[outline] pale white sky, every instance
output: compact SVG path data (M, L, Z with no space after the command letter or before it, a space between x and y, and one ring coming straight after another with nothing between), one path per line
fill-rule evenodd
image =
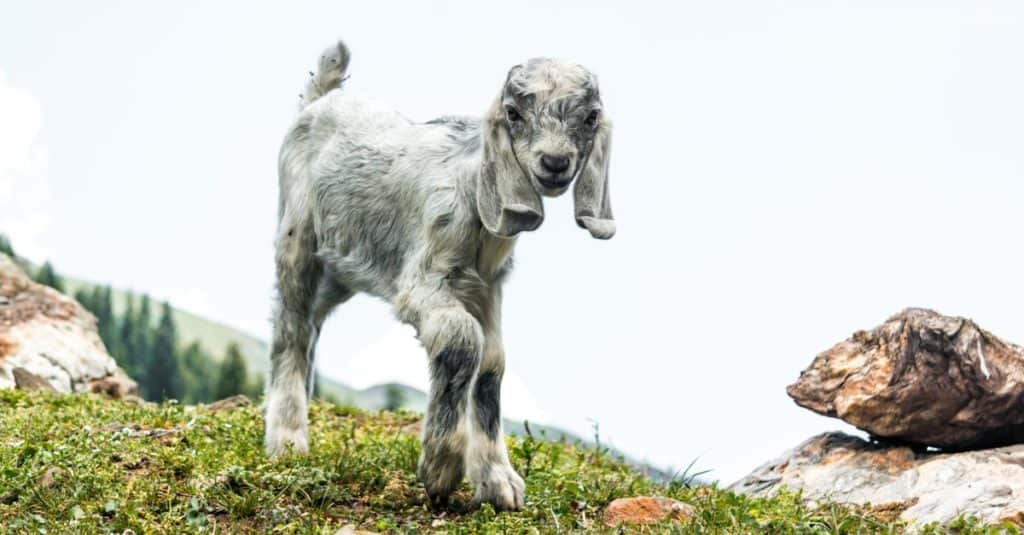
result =
M298 3L273 8L244 3L8 3L0 21L0 229L13 235L16 247L36 260L51 256L64 272L170 297L175 303L268 337L277 150L314 57L337 35L346 39L354 54L347 91L385 102L418 121L450 113L481 114L497 92L509 66L535 55L562 57L580 62L599 74L606 107L616 126L611 189L620 232L611 242L595 242L573 224L569 199L552 202L543 228L519 240L517 270L507 289L505 328L510 365L550 421L586 435L594 419L607 440L631 454L665 465L684 466L695 457L726 483L816 432L841 426L794 406L783 391L815 354L860 328L871 327L906 305L926 306L973 318L997 334L1022 343L1024 188L1024 5L1019 2L571 2L520 2ZM403 346L385 305L359 298L339 310L327 325L320 360L322 372L346 382L413 376L414 357L393 356L377 367L355 358L372 348Z

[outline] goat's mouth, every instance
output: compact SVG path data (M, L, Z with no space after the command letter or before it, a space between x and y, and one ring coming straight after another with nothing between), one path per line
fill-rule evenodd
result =
M534 172L534 179L540 187L541 193L546 196L556 196L560 195L566 191L574 178L574 175L566 173L553 176L543 176Z

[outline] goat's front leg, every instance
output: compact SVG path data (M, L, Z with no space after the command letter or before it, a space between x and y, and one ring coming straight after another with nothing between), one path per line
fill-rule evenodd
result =
M422 452L419 462L418 473L432 502L436 504L444 503L461 482L465 473L465 458L467 443L466 413L470 387L480 361L483 347L483 333L479 322L455 299L446 299L439 303L434 299L429 308L425 308L416 314L419 337L428 353L430 373L430 389L422 442Z
M468 458L469 477L475 488L474 503L491 503L497 510L518 510L523 506L525 486L523 479L515 472L510 463L504 437L500 406L500 390L504 369L504 355L499 328L496 324L485 328L485 344L483 357L473 388L471 397L470 452ZM498 321L495 313L493 320Z

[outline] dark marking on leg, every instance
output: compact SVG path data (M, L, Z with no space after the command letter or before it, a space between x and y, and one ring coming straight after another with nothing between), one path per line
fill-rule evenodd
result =
M498 439L500 419L500 377L494 371L486 371L479 374L475 384L473 396L478 423L489 439L494 440Z
M431 364L434 384L436 385L434 412L431 416L432 434L437 437L443 437L453 430L457 424L466 404L468 387L478 364L479 357L475 353L462 350L446 348L437 355Z
M464 440L455 436L460 420L465 412L472 380L478 366L480 357L478 352L461 348L445 348L431 359L431 394L418 472L432 501L439 503L454 491L462 480L465 471Z

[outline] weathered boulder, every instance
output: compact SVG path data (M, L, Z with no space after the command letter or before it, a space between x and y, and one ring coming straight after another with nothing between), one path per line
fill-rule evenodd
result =
M50 288L33 282L13 260L0 253L0 388L44 388L42 380L56 391L66 393L92 390L115 392L121 395L138 395L137 385L118 368L114 360L106 351L97 333L95 318L74 300Z
M823 499L847 504L898 505L905 507L900 517L914 523L948 523L963 515L974 516L987 523L1007 521L1024 525L1024 445L957 453L921 452L910 447L875 443L834 431L813 437L781 457L758 468L752 473L729 487L732 491L758 496L769 496L782 487L803 490L803 496L810 501Z
M837 417L877 437L950 450L1003 446L1024 441L1024 348L1002 340L981 329L972 320L945 316L930 310L910 308L902 311L871 331L861 331L819 355L787 391L797 404L823 415Z

